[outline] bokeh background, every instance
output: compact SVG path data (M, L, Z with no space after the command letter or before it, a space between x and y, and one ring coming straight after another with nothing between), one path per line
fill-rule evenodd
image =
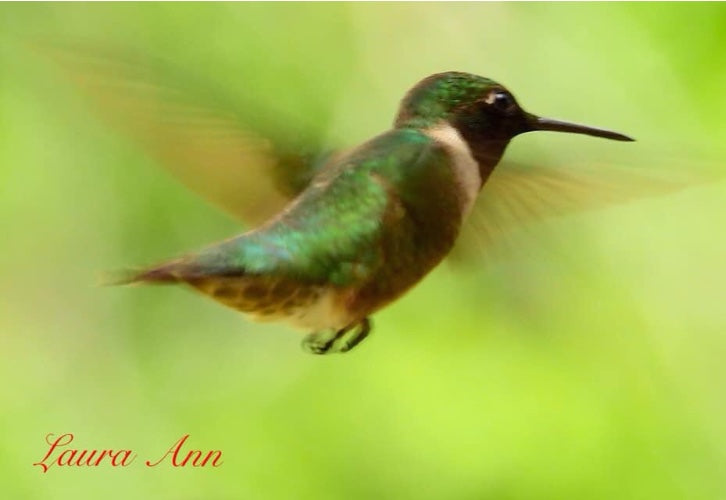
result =
M527 109L540 114L613 128L638 137L638 143L626 144L558 134L531 134L514 140L507 157L556 165L605 161L713 172L725 166L726 8L723 4L161 4L5 4L0 7L0 378L0 483L4 498L33 499L98 498L212 499L363 498L470 499L726 499L726 234L726 183L715 183L676 194L558 220L515 257L483 266L442 265L408 295L376 316L374 335L350 354L316 358L300 351L300 335L280 325L254 325L236 313L181 288L100 288L95 285L102 270L154 262L239 232L237 223L183 187L132 142L110 130L89 111L82 97L45 62L26 50L23 40L47 36L114 43L154 54L234 95L255 99L290 122L311 120L320 132L356 143L387 128L404 90L429 73L454 69L487 75L508 85ZM51 468L46 475L32 465L46 452L45 434L73 432L77 448L131 448L140 455L129 468ZM143 467L143 460L156 458L185 433L192 448L222 450L224 463L220 468Z

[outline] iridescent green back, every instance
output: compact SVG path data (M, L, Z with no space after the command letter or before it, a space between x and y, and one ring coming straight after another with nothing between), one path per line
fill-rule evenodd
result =
M182 274L188 269L191 284L203 277L205 285L198 287L207 293L218 287L209 285L209 279L215 276L228 283L237 283L239 290L218 292L221 301L244 303L244 308L270 307L270 297L277 294L258 288L306 288L331 287L339 289L360 288L355 307L366 309L393 299L414 284L445 256L457 236L461 219L459 200L445 150L422 132L410 128L388 132L372 140L325 168L313 181L310 187L279 216L256 230L220 244L182 261L175 272ZM243 290L254 283L255 294ZM279 299L289 301L291 294L285 293ZM260 296L260 305L254 304L256 295Z

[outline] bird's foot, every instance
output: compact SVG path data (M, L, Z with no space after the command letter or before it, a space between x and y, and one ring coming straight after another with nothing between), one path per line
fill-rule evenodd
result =
M303 340L302 345L303 349L312 354L328 354L337 352L341 353L349 351L367 337L371 330L371 321L367 318L364 319L358 323L352 324L342 329L335 331L324 331L314 332L306 336Z

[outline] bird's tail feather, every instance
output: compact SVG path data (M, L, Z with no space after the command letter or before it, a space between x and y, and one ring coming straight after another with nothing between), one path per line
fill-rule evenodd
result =
M211 276L238 277L245 275L244 269L240 268L231 269L227 267L211 266L189 258L181 258L144 269L130 269L114 271L105 274L101 280L101 285L114 286L140 283L163 284L187 283L192 285Z
M105 273L101 279L101 284L105 286L113 286L126 285L138 283L171 284L187 280L195 275L195 270L198 272L197 266L193 266L179 261L174 261L145 269L126 269L113 271Z

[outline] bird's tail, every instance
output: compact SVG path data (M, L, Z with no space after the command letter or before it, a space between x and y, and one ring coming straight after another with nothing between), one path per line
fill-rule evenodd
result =
M101 278L101 285L106 286L118 286L139 283L170 284L187 281L199 272L198 266L191 265L180 260L176 260L146 269L129 269L113 271L105 273Z

